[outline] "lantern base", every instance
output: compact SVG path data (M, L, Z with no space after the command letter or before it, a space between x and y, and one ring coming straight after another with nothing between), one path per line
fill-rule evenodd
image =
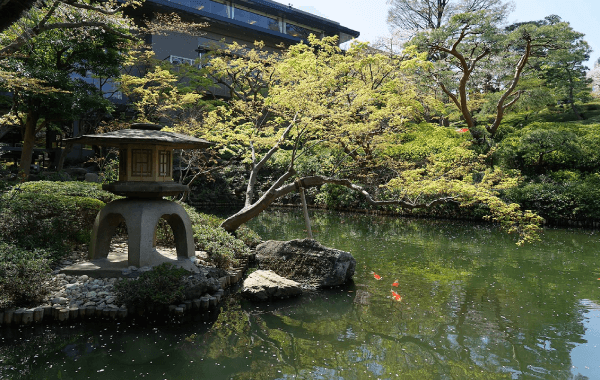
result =
M144 200L127 198L113 201L106 205L97 215L92 232L89 254L89 259L94 261L103 259L107 259L110 249L110 242L118 226L124 221L126 225L128 234L128 249L127 266L141 267L158 265L165 262L179 262L184 259L191 265L195 255L195 249L191 221L184 208L175 202L159 199L148 199ZM162 255L156 250L155 241L157 224L161 218L165 219L172 229L176 246L177 260L170 259Z

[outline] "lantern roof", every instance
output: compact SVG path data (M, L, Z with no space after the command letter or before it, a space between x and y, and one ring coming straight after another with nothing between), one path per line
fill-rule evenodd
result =
M142 144L146 145L150 144L166 146L176 149L203 149L213 144L206 140L182 134L171 132L161 131L162 126L154 124L144 123L133 123L129 129L124 129L110 132L91 135L84 135L74 138L66 139L66 142L70 143L90 145L120 147L132 144Z

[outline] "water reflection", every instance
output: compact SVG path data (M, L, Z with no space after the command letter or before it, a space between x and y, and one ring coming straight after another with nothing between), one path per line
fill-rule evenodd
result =
M318 238L323 244L352 252L358 263L354 281L346 285L279 302L255 304L231 295L219 312L205 320L180 324L117 325L108 323L0 330L1 378L121 379L124 374L129 378L170 379L344 379L391 378L416 379L591 379L600 378L600 318L599 263L595 253L600 245L598 234L590 231L548 230L540 244L517 248L512 238L490 227L451 222L315 213L313 219ZM264 238L290 239L302 237L304 225L301 214L271 212L254 221L252 225ZM403 296L401 303L391 297L392 288ZM383 277L379 282L373 278L373 271ZM390 286L397 279L399 287Z

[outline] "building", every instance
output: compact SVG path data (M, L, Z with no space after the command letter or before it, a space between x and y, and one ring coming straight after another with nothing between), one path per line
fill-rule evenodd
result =
M307 39L310 32L320 37L337 35L341 44L359 36L359 32L345 27L334 21L321 17L269 0L146 0L141 7L132 12L131 16L140 20L149 17L155 13L177 13L185 20L191 20L195 22L206 22L210 25L204 30L205 34L198 37L175 33L165 36L159 35L149 36L156 58L176 63L192 63L224 40L227 43L237 42L241 44L251 45L256 41L263 41L268 49L278 49L281 44L288 46Z

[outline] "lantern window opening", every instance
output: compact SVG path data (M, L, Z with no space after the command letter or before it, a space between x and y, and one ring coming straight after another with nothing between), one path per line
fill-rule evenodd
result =
M168 150L160 150L159 153L159 176L163 176L164 177L169 176L170 178L171 174L171 152Z
M131 158L131 168L132 176L141 177L152 177L152 149L132 149Z

